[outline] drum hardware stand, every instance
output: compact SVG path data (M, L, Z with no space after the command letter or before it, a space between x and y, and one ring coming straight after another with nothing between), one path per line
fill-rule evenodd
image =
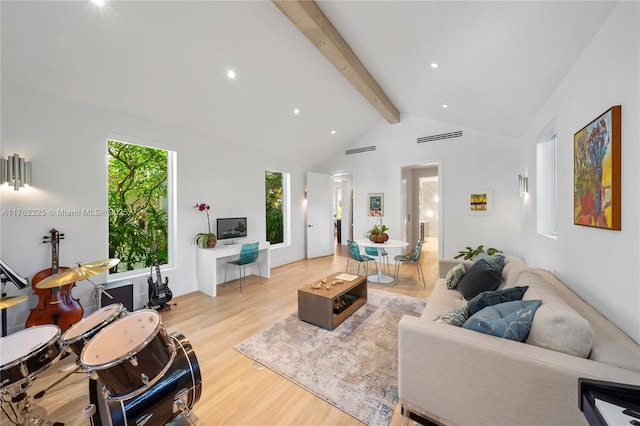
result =
M20 426L26 426L32 424L49 424L55 426L64 426L64 423L58 422L52 422L42 419L41 416L32 416L33 407L30 402L30 398L22 386L20 388L20 392L10 396L9 392L3 391L2 394L2 410L11 423Z
M34 399L39 399L43 397L46 392L47 392L69 377L73 374L77 372L81 369L81 365L77 365L77 366L68 372L62 377L44 389L40 391L34 395Z
M95 294L94 296L97 300L97 305L99 310L102 306L102 295L103 293L109 298L113 300L113 296L109 294L106 290L104 290L105 286L104 284L96 285L91 279L87 278L85 279L90 282L95 288Z
M2 289L1 296L3 299L7 296L6 289L6 282L11 281L18 289L22 290L28 286L28 280L24 278L19 275L14 271L0 258L0 280L2 284ZM1 313L2 323L2 337L5 337L7 334L7 316L6 309L2 309L2 315Z

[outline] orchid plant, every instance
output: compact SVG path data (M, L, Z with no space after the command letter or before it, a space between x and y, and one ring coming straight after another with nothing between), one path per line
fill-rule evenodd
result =
M215 234L211 232L210 218L209 214L210 206L205 203L199 203L194 206L200 212L205 211L207 218L208 232L204 233L199 233L195 235L194 242L195 244L204 248L211 248L215 246L217 239Z

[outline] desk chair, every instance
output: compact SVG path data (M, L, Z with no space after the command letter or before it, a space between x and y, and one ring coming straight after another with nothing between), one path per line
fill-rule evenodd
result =
M384 248L382 249L380 255L378 252L379 249L374 247L365 246L365 253L369 256L381 256L382 260L385 260L386 262L387 269L387 273L389 273L389 265L388 254Z
M399 267L401 262L408 262L416 264L418 272L418 278L422 277L423 285L426 289L426 285L423 271L419 262L421 254L421 250L424 242L423 240L419 240L416 245L414 252L411 256L403 255L398 255L394 257L395 262L395 277L397 282L399 271Z
M240 273L240 292L242 292L242 284L246 275L246 266L252 263L258 264L260 280L262 285L262 276L260 268L260 264L257 260L258 256L258 250L259 242L253 243L246 243L241 246L240 255L238 260L226 262L225 267L225 274L224 283L226 283L227 277L227 269L229 264L238 266Z
M376 268L376 273L378 268L376 260L371 257L366 255L362 255L360 252L359 245L354 241L348 240L348 251L349 255L345 272L347 272L350 260L354 260L358 262L358 275L359 273L361 263L365 262L365 274L368 274L368 261L374 261Z

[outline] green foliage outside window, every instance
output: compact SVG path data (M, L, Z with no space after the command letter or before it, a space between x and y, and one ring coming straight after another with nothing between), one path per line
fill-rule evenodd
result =
M265 171L265 177L266 221L266 240L272 244L276 244L284 242L284 223L283 200L284 194L283 173L277 172Z
M120 263L109 272L114 273L137 269L153 265L152 242L156 241L158 260L160 264L168 264L168 225L167 200L168 153L164 150L151 148L114 141L108 141L108 153L109 231L109 258L120 258Z

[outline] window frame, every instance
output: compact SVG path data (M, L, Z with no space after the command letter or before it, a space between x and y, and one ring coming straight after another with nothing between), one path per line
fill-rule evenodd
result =
M175 261L177 252L176 248L177 240L176 236L177 222L176 196L177 182L177 153L174 146L155 141L148 140L136 137L114 133L108 133L105 142L105 150L108 149L109 141L115 141L127 144L135 145L153 149L163 150L167 152L167 259L167 263L159 265L161 271L167 271L175 269L176 265ZM124 279L148 276L150 267L146 267L114 273L107 272L107 283ZM107 152L105 168L108 167L109 156ZM108 171L107 173L107 204L108 206ZM107 237L107 253L109 246L109 237ZM107 229L109 219L107 215Z

